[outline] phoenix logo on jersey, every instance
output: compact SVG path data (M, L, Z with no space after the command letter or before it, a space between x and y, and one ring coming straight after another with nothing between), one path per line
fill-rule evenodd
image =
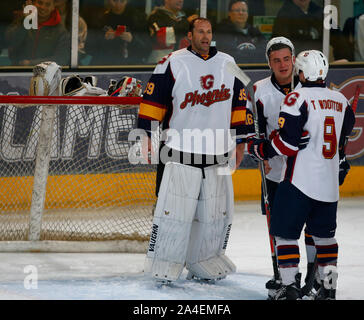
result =
M206 107L210 107L213 103L228 100L230 97L230 88L226 88L224 83L222 84L220 89L210 90L214 84L214 79L213 75L208 75L204 76L201 76L200 80L201 86L204 90L208 90L210 91L200 93L197 89L193 92L189 92L185 94L185 100L181 103L180 108L183 109L189 104L191 103L191 107L195 105L200 104Z

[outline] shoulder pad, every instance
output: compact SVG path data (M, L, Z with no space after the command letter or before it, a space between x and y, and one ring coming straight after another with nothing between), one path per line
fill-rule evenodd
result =
M165 72L167 68L170 61L170 57L171 57L173 53L171 53L165 56L157 63L156 68L155 68L153 73L156 74L166 73Z
M286 112L293 115L299 115L300 113L299 109L305 100L301 92L299 91L294 91L290 93L284 98L284 99L281 105L281 111Z

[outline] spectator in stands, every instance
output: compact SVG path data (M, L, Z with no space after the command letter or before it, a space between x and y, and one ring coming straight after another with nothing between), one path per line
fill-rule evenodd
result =
M350 51L352 55L349 60L356 61L364 61L364 13L348 18L345 22L343 30L344 35L346 36L349 42L350 46Z
M304 50L313 49L322 50L323 34L323 8L319 6L311 0L285 0L277 15L273 28L272 37L283 36L289 38L295 43L296 51L298 53ZM330 44L333 51L330 58L330 61L335 60L347 59L350 57L350 53L348 49L348 43L340 29L330 29Z
M6 35L8 42L8 51L10 59L13 65L33 66L43 61L53 61L60 65L65 65L69 63L70 41L69 34L62 24L60 15L55 6L54 0L34 0L33 5L37 7L38 22L37 29L27 28L24 26L23 21L19 21L11 25L7 28Z
M252 63L265 62L265 54L266 40L263 34L256 28L247 22L248 18L248 6L246 2L241 0L232 0L229 4L229 9L228 18L222 21L216 28L216 45L218 49L233 56L238 63Z
M189 28L189 22L198 17L195 13L188 18L182 10L183 6L183 0L164 0L164 5L156 8L152 11L148 18L148 25L152 42L152 51L148 59L148 63L156 63L166 55L175 50L186 47L190 44L189 43L186 36Z
M101 19L100 27L89 40L87 46L87 52L93 56L91 64L107 65L140 64L145 63L144 59L146 58L148 50L148 32L146 22L146 17L145 13L140 11L129 5L128 0L106 0L106 10Z
M83 18L79 15L78 36L78 49L79 63L82 65L86 65L90 63L91 57L90 55L86 54L85 49L85 45L87 37L87 24ZM72 4L71 0L55 0L55 6L58 10L60 14L62 23L65 28L71 33L72 19Z
M11 63L8 56L8 44L6 38L6 32L9 26L13 24L14 25L21 22L24 17L23 9L26 5L31 4L31 0L14 0L10 1L0 1L0 65L10 65Z

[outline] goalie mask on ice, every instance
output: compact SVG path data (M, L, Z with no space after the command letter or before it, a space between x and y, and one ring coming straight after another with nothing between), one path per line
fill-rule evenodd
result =
M131 77L125 76L117 83L116 82L113 78L110 82L108 93L111 96L132 97L140 97L142 94L142 85L141 81Z
M155 211L151 236L146 259L145 272L150 274L156 279L173 281L178 279L186 265L190 275L200 279L220 279L235 271L235 266L224 254L231 226L233 207L233 198L231 176L217 174L220 166L212 166L204 169L205 175L204 179L200 168L169 162L165 167Z
M54 62L43 62L33 67L33 75L31 79L30 84L29 95L34 96L51 96L58 95L58 91L57 91L59 84L61 80L61 67Z

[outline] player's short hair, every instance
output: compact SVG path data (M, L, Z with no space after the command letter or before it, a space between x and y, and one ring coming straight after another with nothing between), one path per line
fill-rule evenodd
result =
M273 44L269 49L267 52L268 57L270 56L271 52L286 48L288 48L291 52L293 55L292 49L291 47L285 44L281 43L276 43L278 44Z
M194 19L189 23L189 32L191 32L192 33L195 26L195 22L198 21L205 21L209 23L210 23L212 29L212 24L210 20L208 18L198 17Z

